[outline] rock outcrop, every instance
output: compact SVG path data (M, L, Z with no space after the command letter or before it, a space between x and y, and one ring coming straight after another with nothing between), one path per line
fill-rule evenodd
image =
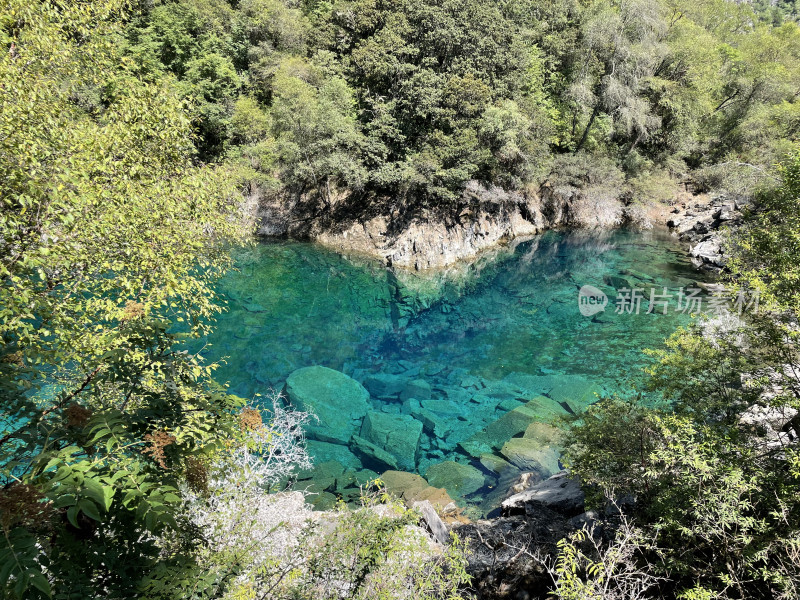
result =
M741 210L748 205L748 200L723 194L711 196L704 194L693 195L687 192L678 195L667 224L674 234L689 244L692 261L696 267L713 272L720 272L728 262L722 231L725 227L736 227L742 223Z
M585 499L579 479L572 477L565 471L561 471L545 480L535 484L526 489L511 496L502 503L503 513L507 515L516 514L530 514L542 507L550 509L571 517L583 513Z
M260 235L283 236L312 239L345 254L362 254L378 258L387 265L414 270L440 269L473 258L487 250L560 226L579 227L615 227L623 221L624 205L621 200L604 198L602 207L598 207L598 199L577 190L567 192L544 185L539 193L523 193L507 191L495 186L486 187L476 181L469 181L459 201L447 206L427 207L399 210L391 199L365 207L358 198L343 196L326 208L312 198L284 193L274 195L262 194L259 201L253 200L258 194L256 188L246 204L253 207Z
M380 214L367 219L356 219L345 228L321 228L311 236L318 242L343 252L361 252L381 258L387 265L416 270L424 270L444 267L475 256L483 251L516 238L535 235L549 226L539 207L538 198L528 198L494 188L488 190L475 183L470 183L460 204L444 212L440 209L423 209L409 215L397 215L395 219Z

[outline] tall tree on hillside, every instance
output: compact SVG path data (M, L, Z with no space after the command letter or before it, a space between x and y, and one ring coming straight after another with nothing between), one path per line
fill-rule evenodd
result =
M666 27L659 3L642 0L624 0L613 2L603 0L592 3L586 8L578 47L575 54L567 97L572 103L571 129L576 152L584 147L599 116L606 115L611 119L613 135L629 142L628 153L662 124L644 94L648 81L667 52L664 38Z

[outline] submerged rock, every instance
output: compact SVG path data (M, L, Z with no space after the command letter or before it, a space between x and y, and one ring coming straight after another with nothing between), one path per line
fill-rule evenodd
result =
M449 400L433 399L421 400L422 407L433 412L452 416L457 415L461 415L463 411L462 406L460 406L456 403Z
M400 395L400 399L404 401L413 398L420 400L428 400L431 396L431 385L426 381L422 379L416 379L407 383Z
M591 381L579 376L567 376L557 378L553 388L550 393L550 397L555 401L566 404L574 414L578 414L584 411L589 405L594 403L603 395L604 391L602 387Z
M312 366L295 370L286 380L285 392L290 401L300 409L313 412L317 417L307 428L309 437L322 441L347 444L353 434L358 431L360 421L366 414L369 408L369 393L361 384L341 372L321 366Z
M532 438L543 444L559 445L563 436L563 432L561 430L546 423L535 422L529 425L522 438Z
M306 445L309 454L313 459L315 463L322 463L330 461L336 461L342 465L345 469L356 470L360 470L362 466L361 462L349 448L344 445L318 441L319 440L307 440Z
M504 377L503 381L518 387L525 393L535 396L542 395L547 395L552 388L553 382L551 376L537 376L524 373L513 372Z
M297 477L299 481L310 479L322 481L323 480L335 479L343 474L345 470L344 466L337 461L332 460L315 464L312 468L300 472Z
M403 499L408 506L413 506L414 503L427 500L435 507L441 510L447 511L455 509L455 503L445 489L432 486L422 476L412 473L391 470L384 472L381 476L387 491Z
M424 430L436 439L442 439L446 438L450 431L450 425L446 419L435 414L431 411L424 408L413 410L411 413L413 417L422 422Z
M381 412L368 412L365 418L361 430L361 437L369 441L394 455L397 459L397 464L404 469L415 469L423 424L410 416L401 414L389 414Z
M479 490L484 484L484 478L480 471L472 466L459 463L452 461L445 461L440 463L431 465L426 472L426 478L431 485L444 488L451 494L458 496L464 496Z
M533 423L551 422L560 417L569 414L563 407L552 399L544 396L537 396L523 405L513 409L489 425L482 431L472 435L466 440L460 442L459 446L468 454L476 458L486 453L490 453L494 450L499 450L508 440L525 432Z
M547 478L560 470L558 451L551 446L545 445L533 438L512 438L505 443L500 452L505 457L520 470L527 471L534 471L540 474L542 478Z
M357 435L353 435L351 439L351 443L354 450L362 455L363 461L366 465L373 465L380 469L390 468L391 469L398 469L399 465L394 455L373 443Z
M299 483L296 489L302 489L311 494L321 494L324 492L331 492L335 491L336 485L336 477L318 477L320 478L312 479Z
M397 375L382 373L367 376L364 380L364 386L374 398L391 399L398 397L405 387L406 379Z
M505 475L506 473L519 472L515 466L502 458L493 454L487 454L480 455L480 462L483 467L488 470L499 475Z
M603 278L603 282L607 285L614 288L618 292L623 289L630 289L634 287L628 280L622 277L611 275L605 275Z
M338 499L334 494L327 492L321 492L308 498L308 502L318 511L324 511L333 509L338 504Z
M491 454L493 450L490 437L485 432L481 431L458 443L459 448L468 455L474 458L479 458L485 454Z
M408 494L413 494L429 486L428 482L421 476L417 474L403 471L393 470L387 470L380 477L384 484L388 492L401 496Z

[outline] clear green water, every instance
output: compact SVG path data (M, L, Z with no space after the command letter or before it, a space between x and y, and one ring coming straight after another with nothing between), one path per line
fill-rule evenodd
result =
M558 400L576 387L627 394L641 377L641 369L649 363L641 349L657 346L690 316L676 311L677 301L671 298L668 314L647 314L648 300L643 301L640 314L615 314L615 276L644 291L647 298L651 287L676 289L691 286L702 276L689 264L684 252L666 233L617 231L604 234L596 232L550 232L482 262L444 276L424 277L395 273L365 259L352 260L312 244L293 242L264 242L236 253L237 270L219 284L230 309L221 317L203 352L209 360L225 360L217 376L244 398L283 389L286 377L298 368L314 365L328 366L364 383L374 374L395 375L398 390L409 381L422 379L431 385L431 399L425 402L443 424L439 433L423 431L414 470L423 475L432 464L447 460L472 465L486 478L480 489L455 498L488 511L496 503L505 480L485 467L458 444L532 397L544 393ZM578 306L578 289L589 283L610 295L606 310L593 317L582 316ZM380 399L374 392L370 400L374 411L419 417L419 404L398 399L396 390ZM341 497L345 484L338 482L326 490ZM381 469L356 452L364 468ZM316 445L321 460L331 458ZM520 379L519 374L534 375L539 379ZM318 479L331 474L311 473ZM506 458L497 448L494 455Z

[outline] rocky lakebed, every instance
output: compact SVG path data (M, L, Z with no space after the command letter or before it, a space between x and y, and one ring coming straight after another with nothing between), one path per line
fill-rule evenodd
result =
M604 394L633 395L650 359L641 349L662 346L665 339L702 306L684 301L689 289L706 294L705 275L695 269L684 247L664 230L632 231L623 230L550 231L484 254L478 260L425 274L390 268L370 258L342 255L313 243L267 239L234 252L237 268L218 285L229 306L210 336L202 341L205 358L221 361L217 376L228 383L232 392L270 409L272 395L281 394L286 402L315 414L307 428L308 448L315 461L312 469L299 473L293 487L311 492L310 500L319 510L359 499L362 484L380 475L388 489L411 503L427 499L452 521L496 515L523 473L529 486L562 470L559 439L568 422ZM589 284L606 296L606 305L593 315L583 315L578 304L579 289Z

